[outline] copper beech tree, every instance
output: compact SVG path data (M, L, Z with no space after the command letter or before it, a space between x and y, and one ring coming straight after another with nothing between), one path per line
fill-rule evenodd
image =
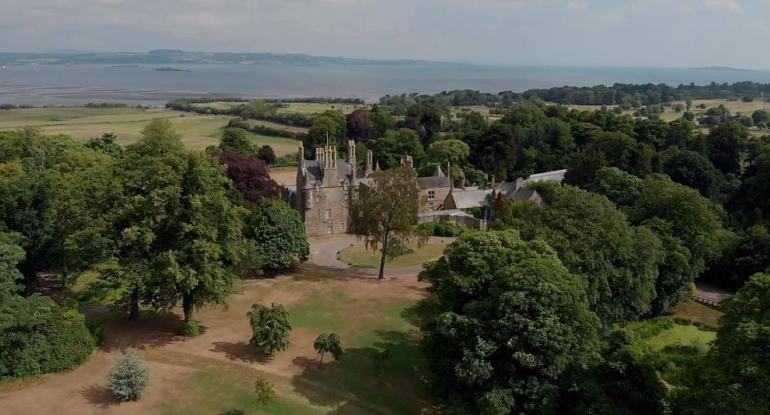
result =
M422 242L422 238L416 231L420 201L420 195L417 185L415 169L409 167L403 166L373 173L371 183L361 185L357 197L351 203L351 232L365 240L367 249L380 249L382 253L379 270L378 278L383 280L386 257L392 258L404 252L407 244L413 241Z

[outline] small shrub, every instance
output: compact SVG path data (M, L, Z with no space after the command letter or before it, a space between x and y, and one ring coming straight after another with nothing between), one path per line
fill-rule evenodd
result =
M323 367L323 360L326 353L330 353L335 360L339 360L342 356L344 352L341 346L340 336L335 333L330 333L326 334L322 334L318 336L314 343L314 349L321 355L320 366Z
M220 415L245 415L245 413L243 410L237 409L232 409L221 413Z
M282 305L272 304L270 308L259 304L254 304L248 314L253 335L250 340L250 344L263 350L263 352L269 355L277 351L285 350L288 346L291 327L288 321L288 313Z
M255 382L255 391L257 403L263 406L265 406L275 399L276 394L273 387L272 383L262 376L258 376Z
M198 322L194 320L189 321L184 323L181 333L183 336L190 337L194 337L200 334L200 328Z
M148 383L149 371L145 363L136 357L133 351L129 349L120 356L116 360L108 381L110 389L119 401L136 401L141 397Z

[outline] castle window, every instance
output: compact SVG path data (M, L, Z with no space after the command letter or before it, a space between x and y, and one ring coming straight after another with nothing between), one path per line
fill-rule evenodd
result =
M326 221L330 221L332 218L332 210L330 209L326 209L325 214L325 219Z
M429 191L428 194L428 199L430 200L434 200L435 198L435 191Z

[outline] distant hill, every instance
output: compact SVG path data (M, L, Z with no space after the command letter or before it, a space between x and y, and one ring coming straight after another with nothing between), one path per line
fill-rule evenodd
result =
M106 64L115 65L138 64L260 64L289 65L293 64L308 65L333 64L370 65L441 64L441 62L431 62L419 60L379 60L316 56L301 54L245 53L213 52L199 52L163 49L146 52L83 52L25 53L0 52L0 63L5 64Z
M700 67L690 68L691 70L704 71L712 71L733 72L757 72L756 70L743 68L739 68L723 66L710 66L706 67Z

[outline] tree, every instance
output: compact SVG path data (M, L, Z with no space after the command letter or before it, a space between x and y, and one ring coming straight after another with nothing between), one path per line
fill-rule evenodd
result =
M147 386L149 378L149 369L145 363L136 357L134 351L130 350L123 351L122 355L115 359L115 364L109 376L109 387L117 399L124 402L139 400L143 394Z
M661 245L656 235L647 228L631 226L626 217L613 203L603 196L570 186L561 186L549 183L540 183L530 186L540 193L545 203L541 208L521 210L512 209L517 203L508 202L498 214L493 229L508 228L519 229L524 239L543 239L555 249L564 265L572 272L587 281L589 303L605 324L636 320L649 312L651 303L655 295L654 287L658 272Z
M421 310L423 321L423 345L436 384L442 395L450 398L448 404L456 413L497 414L523 413L532 414L554 414L559 378L569 369L586 363L595 352L599 320L588 308L584 283L561 264L554 250L541 240L526 242L520 239L516 231L500 232L467 232L446 248L445 256L427 266L419 278L430 283L429 291L433 296Z
M590 191L604 195L619 207L626 208L634 206L638 199L642 180L635 176L614 167L600 169L596 171L594 182L586 187Z
M367 109L358 109L347 115L347 128L348 136L358 141L366 141L375 137L377 133L372 121L373 114Z
M368 142L366 146L373 151L375 159L378 161L383 169L390 169L399 166L400 162L404 155L409 155L413 157L416 165L420 164L424 158L425 154L421 143L417 135L412 130L406 129L388 130L384 136Z
M246 130L239 128L231 128L225 128L220 143L220 147L223 152L232 152L244 155L252 155L256 152L250 139L248 138Z
M721 320L716 339L704 359L688 369L674 397L674 413L684 415L729 414L749 414L766 415L770 413L770 362L767 357L767 346L770 342L770 274L756 274L733 296L723 301L721 309L726 312Z
M239 262L246 244L242 234L243 220L248 210L234 204L230 198L232 191L231 183L217 162L204 154L182 150L154 153L144 152L145 143L141 142L129 150L119 165L122 194L113 215L113 227L117 244L117 255L120 266L134 281L141 281L125 293L134 298L131 310L138 310L137 299L157 310L170 310L181 301L186 322L191 320L194 308L209 304L224 304L230 291L233 279L228 267Z
M250 344L255 347L260 348L265 354L270 355L277 351L282 351L288 348L291 326L288 320L288 313L282 305L272 304L269 308L260 304L254 304L248 314L252 331L252 336L250 340Z
M102 152L109 155L114 158L118 158L122 156L124 150L117 141L117 136L112 133L104 133L100 138L93 138L86 142L86 147Z
M257 204L263 198L278 198L280 195L280 186L270 177L266 162L254 155L246 155L231 151L225 151L219 158L220 163L227 166L226 174L233 182L235 187L249 204Z
M314 343L314 348L320 355L320 366L323 367L323 360L326 353L330 353L335 360L339 360L342 356L344 352L341 346L340 337L337 333L329 333L327 334L322 334L318 336Z
M733 122L721 124L711 130L708 137L709 158L715 167L725 174L741 174L740 158L748 139L748 133L743 125Z
M260 374L255 382L255 390L256 400L259 405L263 406L267 405L275 399L276 395L273 385L263 376Z
M184 145L181 140L181 136L174 128L171 122L167 119L154 119L147 124L141 131L142 139L137 143L133 144L128 147L133 153L143 155L161 156L168 153L178 152L184 150Z
M247 228L244 235L257 242L257 253L262 260L262 266L265 271L273 273L289 269L308 259L309 255L309 244L304 225L298 212L283 201L268 199L262 199L257 207L251 212L247 221Z
M396 256L406 244L417 237L416 229L418 222L418 216L420 202L415 171L411 168L404 166L373 173L371 185L360 185L358 197L351 202L350 209L351 232L364 239L368 248L374 249L381 248L382 253L379 270L378 278L383 280L386 255Z
M86 327L84 316L75 310L70 310L59 306L48 297L34 296L27 298L20 296L18 283L22 277L16 266L25 256L23 249L17 245L21 237L17 234L8 234L0 233L0 351L0 380L13 379L32 376L44 373L66 371L86 361L95 347L95 340Z
M337 145L340 151L344 151L347 144L346 135L347 124L345 116L339 111L331 110L314 115L312 124L304 141L306 152L311 152L319 146L325 145L328 141L330 145ZM306 153L306 157L312 154Z
M718 193L719 184L721 180L721 176L719 172L706 157L692 151L675 149L670 149L660 155L663 160L663 171L674 181L693 188L697 190L703 195L707 197L711 197Z
M273 165L277 163L277 158L275 153L271 146L267 145L262 145L257 152L257 157L264 161L268 165Z

